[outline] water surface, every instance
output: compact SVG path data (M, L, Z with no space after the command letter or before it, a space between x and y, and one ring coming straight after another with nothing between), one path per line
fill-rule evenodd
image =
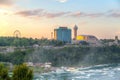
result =
M34 79L35 80L120 80L120 64L106 64L102 65L98 65L89 67L82 68L78 68L78 70L72 71L66 71L62 69L57 71L53 71L48 73L39 74L35 74Z

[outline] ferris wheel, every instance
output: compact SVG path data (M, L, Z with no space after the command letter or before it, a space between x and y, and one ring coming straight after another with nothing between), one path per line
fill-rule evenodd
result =
M21 34L19 30L15 30L13 36L18 38L21 37Z

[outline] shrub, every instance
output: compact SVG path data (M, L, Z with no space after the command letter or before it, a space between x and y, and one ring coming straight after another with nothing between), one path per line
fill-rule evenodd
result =
M0 80L10 80L10 79L8 75L8 69L2 64L0 64Z
M16 66L15 67L13 71L13 78L12 76L13 80L32 80L33 78L33 70L29 69L29 67L28 67L24 64Z

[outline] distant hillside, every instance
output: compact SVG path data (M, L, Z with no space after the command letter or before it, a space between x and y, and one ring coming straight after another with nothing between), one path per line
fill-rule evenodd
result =
M119 63L120 61L120 47L118 46L106 46L104 47L66 47L59 49L39 49L35 51L35 52L31 54L28 60L35 62L52 62L53 66L74 66L89 65L99 64L112 63Z
M36 63L37 62L42 63L47 62L51 62L53 66L83 66L99 64L114 63L119 63L120 61L120 47L118 46L112 46L96 47L82 47L78 46L78 47L73 46L73 47L54 48L48 49L40 47L41 48L35 49L31 49L24 51L15 51L14 53L4 54L0 54L0 61L5 62L10 62L14 64L20 64L24 62L32 62Z

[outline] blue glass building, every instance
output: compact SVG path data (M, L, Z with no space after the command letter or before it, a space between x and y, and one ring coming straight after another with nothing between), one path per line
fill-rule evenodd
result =
M71 29L69 29L66 27L59 27L58 29L54 29L54 39L57 40L69 43L71 43Z

